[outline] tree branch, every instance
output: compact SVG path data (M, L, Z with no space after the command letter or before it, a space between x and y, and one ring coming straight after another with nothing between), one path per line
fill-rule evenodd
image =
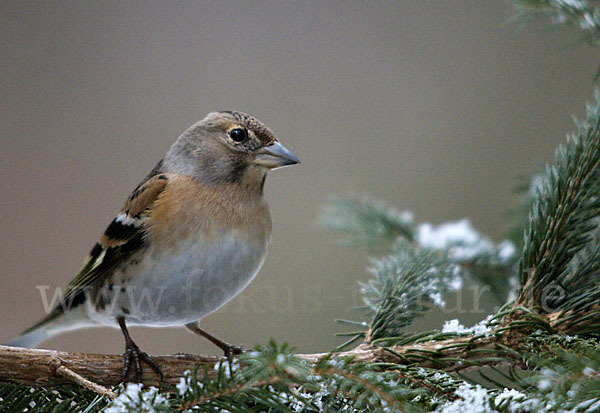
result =
M76 382L82 385L82 379L89 381L88 385L113 386L120 382L123 360L121 355L73 353L52 350L32 349L0 346L0 381L14 382L40 386L50 386ZM334 354L343 357L353 357L353 362L415 364L424 367L433 367L449 371L462 370L474 366L503 364L511 360L494 357L482 357L482 354L500 354L502 345L498 336L491 335L487 337L476 337L466 336L443 340L402 346L376 347L364 344L352 350ZM152 357L160 366L164 374L164 381L159 383L158 376L149 369L144 369L143 379L144 385L177 384L186 370L192 370L198 366L198 377L201 378L206 365L209 372L213 372L215 363L223 359L218 357L182 354L159 356ZM299 358L313 364L323 357L327 357L330 353L317 353L315 354L295 354ZM71 374L63 374L66 369Z
M83 377L69 369L63 365L60 365L56 370L57 376L62 376L67 378L77 383L83 387L96 393L109 398L113 398L117 397L117 394L105 387L97 384Z
M122 355L113 355L61 352L61 351L0 346L0 380L39 386L48 386L72 383L76 381L58 371L62 365L76 374L96 384L109 387L118 384L121 378L123 363ZM207 365L212 366L221 359L217 357L177 354L178 355L152 357L160 366L164 374L164 384L176 384L186 369L192 369L197 365ZM158 377L150 368L143 370L143 380L146 385L159 385Z

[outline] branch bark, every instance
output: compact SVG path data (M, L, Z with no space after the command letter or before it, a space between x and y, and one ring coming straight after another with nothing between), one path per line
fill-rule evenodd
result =
M61 351L0 346L0 381L21 383L39 386L52 386L74 382L70 376L61 373L63 367L81 377L99 385L109 387L118 384L121 376L123 359L121 355L113 355L61 352ZM460 370L471 367L470 363L465 364L464 360L483 351L494 352L497 347L498 337L490 336L475 340L471 337L458 337L447 340L402 346L394 346L387 349L363 344L350 351L337 353L338 356L351 356L355 362L417 364L423 367L435 367L449 371ZM159 383L158 376L149 368L143 368L143 381L145 385L177 384L185 371L199 366L198 373L200 378L206 365L209 372L213 372L215 363L223 359L218 357L183 354L153 357L164 373L164 380ZM330 353L316 353L314 354L297 354L296 357L314 363ZM495 365L503 362L497 359L491 358L478 360L476 365Z

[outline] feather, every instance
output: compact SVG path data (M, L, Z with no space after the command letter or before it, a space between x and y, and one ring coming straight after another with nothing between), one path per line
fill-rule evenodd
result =
M70 309L75 307L85 302L85 292L98 282L111 274L113 270L134 253L143 247L146 221L146 216L167 185L169 180L167 174L159 174L150 176L135 189L127 200L121 211L114 220L110 223L100 241L93 247L76 277L70 282L61 301L50 314L22 334L29 334L39 329Z

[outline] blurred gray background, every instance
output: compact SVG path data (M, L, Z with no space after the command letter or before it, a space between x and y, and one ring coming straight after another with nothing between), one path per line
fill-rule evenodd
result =
M203 321L204 328L232 343L250 345L273 338L292 343L302 351L325 351L342 342L332 334L343 329L333 319L359 317L347 310L359 304L357 280L365 279L366 254L341 247L316 224L319 209L333 194L368 193L415 213L417 218L435 223L469 217L477 229L498 241L504 237L505 211L514 203L518 175L527 175L552 159L555 148L573 128L571 114L583 115L584 102L591 98L599 54L564 35L545 32L539 24L520 31L507 21L513 11L504 1L302 2L157 1L41 2L3 0L0 4L0 291L0 343L44 315L38 285L65 287L129 193L183 130L212 110L235 109L251 113L271 127L285 145L302 159L302 165L270 173L265 192L273 210L274 230L269 255L257 279L235 300ZM145 351L156 353L193 352L218 354L217 349L182 329L135 329L132 336ZM124 343L119 330L95 329L64 334L45 343L43 347L77 351L121 353ZM469 325L485 317L495 303L488 301L474 308L465 291L459 311L434 312L411 328L439 328L445 319L458 317ZM456 298L449 298L449 309L456 308Z

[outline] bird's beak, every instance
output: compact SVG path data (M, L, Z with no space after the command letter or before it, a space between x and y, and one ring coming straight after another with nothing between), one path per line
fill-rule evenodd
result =
M254 163L266 167L270 169L274 169L282 167L300 163L299 158L277 141L272 144L261 149L253 162Z

